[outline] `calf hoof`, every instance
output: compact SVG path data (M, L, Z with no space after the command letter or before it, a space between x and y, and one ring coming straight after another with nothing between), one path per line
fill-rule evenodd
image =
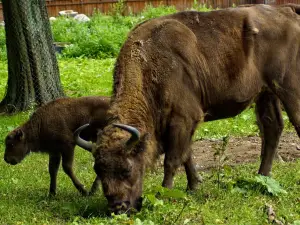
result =
M88 194L88 196L94 196L96 192L96 190L91 190Z
M98 190L99 189L99 185L93 185L90 191L89 192L89 196L93 196Z
M89 196L89 192L86 190L82 190L80 191L82 196L85 196L83 197Z

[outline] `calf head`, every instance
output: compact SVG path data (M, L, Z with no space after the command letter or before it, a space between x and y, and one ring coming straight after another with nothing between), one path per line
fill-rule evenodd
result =
M8 163L14 165L19 163L24 159L26 155L30 153L30 150L26 142L25 133L19 128L15 130L14 130L7 135L5 140L5 144L6 148L5 149L4 160Z

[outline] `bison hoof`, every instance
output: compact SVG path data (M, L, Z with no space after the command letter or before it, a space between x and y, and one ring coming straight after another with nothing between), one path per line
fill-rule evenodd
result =
M198 186L198 184L203 182L203 180L202 176L199 175L193 179L189 182L187 187L187 191L192 190L190 191L197 190Z
M56 196L56 192L49 192L48 197L50 198L54 198Z
M186 191L193 191L197 190L198 186L198 183L195 184L189 185L188 184Z
M96 189L95 191L91 190L88 194L88 196L94 196L96 192Z

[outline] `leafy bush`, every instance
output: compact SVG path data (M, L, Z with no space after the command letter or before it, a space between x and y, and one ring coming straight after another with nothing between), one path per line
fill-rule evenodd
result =
M122 44L124 41L128 32L133 24L132 24L127 20L121 21L115 21L113 17L109 16L105 16L100 14L95 14L91 19L91 21L85 23L81 23L72 19L60 18L52 22L52 30L55 42L65 42L72 43L63 51L64 57L78 57L80 56L92 58L107 58L116 57Z
M200 3L196 0L194 0L191 10L194 10L202 12L207 12L213 10L212 6L207 7L207 6L206 4L202 4Z
M121 9L116 10L108 16L100 13L96 13L91 17L91 21L84 23L77 22L76 20L65 18L59 18L52 22L52 30L55 42L66 42L70 43L63 52L63 56L68 58L75 57L79 57L96 58L101 59L115 57L118 55L120 49L126 38L129 31L138 23L148 19L173 13L177 11L174 6L160 6L155 8L148 4L139 16L121 16ZM122 3L120 2L120 8Z
M154 7L150 4L148 4L141 13L140 16L141 19L144 20L145 20L158 17L161 16L171 14L177 12L177 8L176 10L175 6L169 6L159 5L158 7Z
M287 193L280 185L277 181L269 177L260 175L258 175L253 178L248 179L244 178L237 180L236 185L237 189L235 189L239 192L243 192L242 193L249 190L255 190L265 194L265 193L277 196L280 194L285 194Z
M63 51L63 57L68 58L81 57L99 59L112 58L117 56L121 47L125 40L129 31L137 24L145 20L177 12L175 6L169 6L159 5L158 7L154 7L150 4L146 6L144 10L139 15L122 16L122 12L124 7L124 2L120 0L110 13L106 15L98 12L94 13L89 22L78 22L72 18L58 17L57 20L51 22L52 31L55 42L61 42L65 43L66 47ZM6 60L5 32L3 27L0 27L0 60ZM204 5L198 4L196 0L195 1L193 6L193 10L204 11L212 10Z

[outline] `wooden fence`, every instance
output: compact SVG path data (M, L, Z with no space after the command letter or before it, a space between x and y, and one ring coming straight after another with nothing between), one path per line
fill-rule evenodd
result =
M58 12L63 10L70 9L75 11L81 13L88 15L92 15L95 10L105 13L111 10L113 5L119 1L115 0L46 0L49 16L58 16ZM142 11L147 4L151 4L153 6L157 6L161 4L166 5L173 5L179 10L184 10L193 6L194 0L128 0L124 0L126 8L126 13L130 12L135 13ZM275 4L292 3L296 3L300 4L300 0L195 0L197 2L200 4L205 4L214 8L224 8L229 7L233 5L260 3L267 4ZM0 21L4 20L3 19L2 5L0 2Z

